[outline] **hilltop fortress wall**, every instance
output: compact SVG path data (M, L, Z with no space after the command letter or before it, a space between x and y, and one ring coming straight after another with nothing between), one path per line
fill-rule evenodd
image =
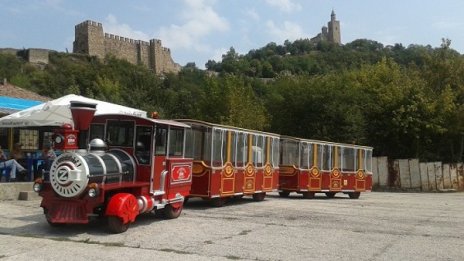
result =
M75 26L75 40L73 44L73 52L86 54L103 58L108 54L114 55L116 58L124 59L133 64L141 64L151 69L157 74L172 72L176 73L180 71L180 66L172 60L170 49L162 47L161 40L155 39L151 39L149 42L140 40L136 40L112 34L104 33L102 24L94 21L87 20Z

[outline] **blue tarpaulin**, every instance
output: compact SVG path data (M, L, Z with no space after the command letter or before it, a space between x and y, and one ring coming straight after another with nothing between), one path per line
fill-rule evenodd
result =
M6 114L10 114L19 111L35 106L42 103L44 102L42 101L29 100L25 99L8 97L4 96L0 96L0 113Z

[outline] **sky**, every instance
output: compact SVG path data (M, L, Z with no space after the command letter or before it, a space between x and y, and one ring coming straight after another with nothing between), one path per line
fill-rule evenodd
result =
M439 48L442 38L451 39L451 47L459 52L464 54L464 1L460 0L319 0L139 0L135 1L111 0L0 0L0 48L42 48L71 53L74 39L74 26L86 20L92 20L102 23L104 32L139 40L160 39L163 46L169 48L174 61L182 65L193 61L198 68L203 68L208 60L220 61L222 56L232 47L240 54L244 54L253 49L258 49L271 42L282 45L286 39L292 41L316 36L330 19L330 13L334 10L337 18L340 22L342 43L348 43L357 39L375 40L385 45L400 43L406 47L411 44L428 45Z

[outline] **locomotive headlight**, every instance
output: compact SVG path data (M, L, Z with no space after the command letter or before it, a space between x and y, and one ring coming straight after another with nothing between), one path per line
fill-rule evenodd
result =
M39 178L37 179L36 179L33 185L33 190L36 192L40 192L42 190L43 186L43 180Z
M33 185L33 189L35 192L39 192L41 191L43 186L41 185L43 184L35 182Z
M98 186L96 183L93 183L89 185L88 196L93 198L94 197L98 196L99 195L99 191Z

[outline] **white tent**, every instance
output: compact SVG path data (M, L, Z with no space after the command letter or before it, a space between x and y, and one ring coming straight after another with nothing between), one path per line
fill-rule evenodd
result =
M74 101L97 104L95 115L108 114L121 114L132 115L142 117L146 117L147 113L144 111L111 103L97 100L77 95L71 94L54 100L41 104L32 107L12 114L4 117L0 118L0 128L5 127L22 127L45 126L60 126L67 123L74 127L74 125L70 109L70 102Z

